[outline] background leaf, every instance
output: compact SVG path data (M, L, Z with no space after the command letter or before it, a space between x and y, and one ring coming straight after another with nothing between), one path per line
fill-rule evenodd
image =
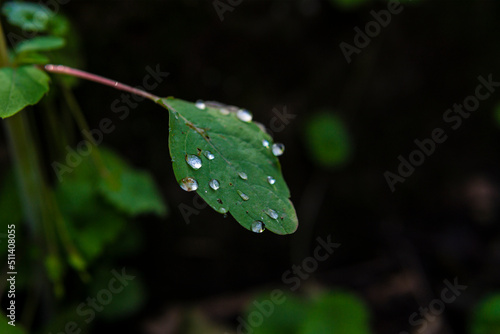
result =
M300 334L317 334L321 333L342 334L370 334L368 310L363 301L351 293L337 291L322 294L315 300L311 306L307 308L305 319L301 327Z
M348 161L351 153L351 145L349 136L342 120L337 116L327 112L323 112L316 114L309 119L306 125L305 132L305 139L310 156L319 164L325 167L332 167L344 164Z
M31 39L27 40L21 42L16 45L15 50L18 53L37 51L46 51L58 49L64 46L65 42L64 38L53 36L38 36L40 37L35 37Z
M497 294L492 294L483 299L476 308L474 314L471 325L471 334L489 334L500 333L500 293L495 293Z
M6 16L9 23L28 31L44 32L48 30L50 20L55 14L46 7L40 4L28 2L7 2L2 6L2 11Z
M10 319L6 317L7 316L0 312L0 333L17 334L23 334L27 333L18 323L17 321L18 315L16 315L16 326L12 326L7 323L11 320ZM4 311L3 309L2 312Z
M103 162L109 173L108 178L103 178L91 158L87 157L69 174L64 174L64 180L58 186L56 193L57 198L64 216L68 223L69 229L73 239L88 261L92 261L96 258L111 244L116 240L127 224L126 217L120 214L116 209L130 215L136 215L142 213L153 213L164 216L167 212L167 208L149 174L132 169L127 163L116 154L108 149L101 148L99 151Z
M269 230L278 234L289 234L296 230L298 223L293 204L289 201L290 193L281 173L280 165L270 148L272 141L271 137L260 129L255 123L244 121L238 118L236 109L230 112L226 107L220 106L215 107L200 105L201 109L192 103L177 99L170 98L160 101L169 109L170 125L169 145L175 175L180 185L186 187L189 181L195 180L197 186L189 190L197 190L198 194L215 210L220 213L230 213L243 227L260 232L256 222L262 221ZM217 187L210 187L211 180L217 180ZM188 159L196 164L194 168L187 163ZM269 182L268 176L275 181Z
M32 66L21 66L17 68L4 67L0 69L0 118L10 117L27 106L37 103L49 89L49 77L43 71Z
M245 319L249 319L252 312L262 314L263 305L265 306L266 312L273 306L274 308L269 316L266 316L261 326L257 326L253 329L255 334L265 334L286 333L290 334L297 333L297 331L304 319L305 314L304 310L307 306L306 302L290 293L289 293L280 298L286 298L282 304L276 305L274 302L271 307L265 302L271 302L269 299L270 294L263 295L257 298L257 305L253 303L248 311ZM261 308L257 307L258 304Z
M113 180L117 180L119 184L117 185L112 181L102 178L99 179L99 189L101 193L113 206L130 215L134 216L144 213L154 213L160 216L164 216L168 213L165 203L149 173L144 171L135 170L129 167L127 163L117 155L108 150L102 150L102 157L104 164L108 170L113 176Z

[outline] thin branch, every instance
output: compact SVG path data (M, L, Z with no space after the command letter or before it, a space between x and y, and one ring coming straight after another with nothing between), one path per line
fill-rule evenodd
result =
M156 102L161 98L140 89L132 87L110 79L80 70L69 67L69 66L48 64L43 67L48 72L69 75L98 83L105 85L124 91L137 95L141 96Z

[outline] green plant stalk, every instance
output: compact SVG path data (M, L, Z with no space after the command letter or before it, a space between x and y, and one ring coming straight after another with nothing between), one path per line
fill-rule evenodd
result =
M14 165L19 190L25 216L27 220L30 233L35 236L39 236L42 228L45 235L45 242L47 249L47 253L60 262L60 258L57 245L57 241L54 227L51 223L50 213L47 209L46 205L46 196L47 183L42 173L38 152L30 129L30 125L27 116L23 111L16 115L3 120L3 124L6 130L9 149ZM0 20L0 67L9 66L9 61L5 39L1 22ZM56 290L61 289L62 285L61 280L55 280ZM27 319L25 325L28 329L32 319ZM40 242L40 240L35 240L35 242Z
M37 175L37 169L31 167L39 165L35 157L34 147L30 145L33 141L28 132L27 128L28 124L21 112L19 114L4 120L3 123L5 127L7 135L9 147L15 168L16 175L21 194L25 214L30 224L30 231L33 233L40 225L40 209L39 202L35 195L40 186L40 175ZM7 50L2 26L0 21L0 67L4 67L9 65Z
M7 46L1 23L1 20L0 22L0 67L3 67L8 65L9 63L9 59L7 51Z
M81 132L85 130L90 133L90 129L81 109L72 92L70 88L65 85L64 82L60 81L59 84L60 87L69 109L71 113ZM92 141L92 143L95 147L91 151L91 157L94 163L100 174L102 178L107 178L111 175L102 160L102 158L96 144L92 138L88 139Z

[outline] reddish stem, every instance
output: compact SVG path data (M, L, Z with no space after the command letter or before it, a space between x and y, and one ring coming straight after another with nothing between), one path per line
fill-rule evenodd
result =
M118 89L124 91L147 98L155 102L161 98L140 89L132 87L110 79L80 70L69 67L69 66L48 64L44 66L46 71L53 73L64 74L73 76L92 81Z

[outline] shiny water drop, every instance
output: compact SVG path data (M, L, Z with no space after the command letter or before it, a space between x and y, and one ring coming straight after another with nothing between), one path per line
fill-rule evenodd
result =
M265 209L265 212L269 217L273 219L277 219L279 216L277 212L275 210L271 209L267 209L266 211Z
M214 154L209 151L204 151L204 155L206 156L208 160L213 160L215 158Z
M262 145L266 148L268 149L270 146L270 145L269 141L268 141L264 139L262 141Z
M245 201L249 200L249 199L248 195L244 194L242 191L238 190L237 191L238 195Z
M209 182L209 186L214 190L218 190L220 186L219 181L215 179L213 179Z
M267 179L268 183L271 185L275 184L276 180L276 178L275 180L272 176L268 176Z
M265 230L265 226L263 222L261 221L254 221L251 226L251 230L256 233L261 233Z
M241 179L246 180L248 179L247 174L243 172L238 172L238 176L239 175Z
M223 214L227 213L227 209L223 207L222 206L219 210L220 213L225 213Z
M253 117L251 113L248 110L244 109L239 109L236 113L237 118L241 120L242 121L247 122L251 122Z
M226 108L220 108L219 111L222 115L228 115L230 114L230 110Z
M198 99L195 103L195 105L198 109L203 110L207 107L206 106L204 102L205 101L199 100Z
M202 162L201 160L198 156L194 155L186 155L186 161L190 167L191 165L191 167L196 170L202 167Z
M284 152L285 148L284 144L278 143L276 143L272 145L272 153L276 156L281 156Z
M196 180L190 177L185 177L187 178L183 178L180 183L180 187L184 190L190 192L190 191L194 191L198 189L198 184Z
M254 122L260 129L262 132L266 133L266 128L262 123L258 122Z

